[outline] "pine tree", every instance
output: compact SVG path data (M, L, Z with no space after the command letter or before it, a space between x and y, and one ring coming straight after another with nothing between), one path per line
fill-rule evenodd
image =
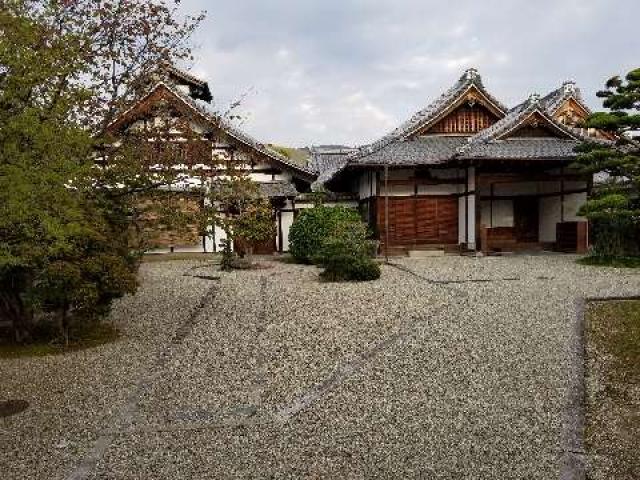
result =
M579 149L578 166L585 172L598 175L600 179L594 193L580 212L591 220L594 226L593 237L595 254L603 256L621 256L640 255L640 144L632 136L640 127L640 95L640 68L628 73L625 78L614 77L606 82L605 90L598 92L597 96L604 99L603 106L610 111L594 113L587 121L585 126L605 132L614 140L613 144L595 143L584 144Z

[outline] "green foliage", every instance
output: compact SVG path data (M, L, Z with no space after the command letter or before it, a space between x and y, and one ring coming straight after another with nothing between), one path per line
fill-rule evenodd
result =
M640 256L640 226L634 218L626 218L619 215L606 217L606 214L600 213L591 221L592 255L607 258Z
M238 241L236 246L243 245L243 252L248 254L250 263L254 245L271 239L275 236L276 228L271 205L269 201L261 195L258 184L250 179L245 172L239 170L230 165L226 170L226 176L215 180L208 194L208 199L211 207L205 210L206 221L220 227L225 233L227 238ZM235 255L231 251L231 241L222 243L223 249L223 259L222 270L233 269Z
M636 257L608 256L604 256L600 255L596 256L594 255L579 259L577 263L588 266L601 266L617 268L640 268L640 256Z
M375 244L368 240L369 234L368 228L361 220L358 213L354 210L342 207L317 206L312 209L304 210L297 218L290 231L290 244L291 252L295 259L304 263L314 263L325 268L320 277L328 281L366 281L378 279L380 275L380 266L371 258L375 253Z
M289 236L290 250L293 257L300 263L313 263L315 257L319 252L325 240L334 234L338 226L346 222L360 222L360 217L357 211L343 207L330 207L319 205L311 209L303 210L296 218L290 230Z
M228 237L220 241L220 245L222 248L222 255L220 267L222 271L229 271L233 270L233 264L235 257L232 248L232 241Z
M378 279L381 274L380 267L372 258L373 243L367 240L368 232L365 224L359 220L341 222L331 236L324 240L318 254L314 258L319 265L323 266L325 270L321 274L322 278L329 281L369 281Z
M614 77L607 82L605 90L598 92L598 96L605 99L603 105L611 111L594 113L587 121L585 126L602 130L609 133L616 140L610 144L600 142L581 145L578 149L579 157L575 165L587 174L601 174L605 179L601 184L597 185L592 196L578 213L590 219L593 226L591 237L594 245L593 254L606 257L627 256L637 255L640 250L640 163L640 146L629 138L629 134L640 127L640 115L632 112L640 110L640 68L628 73L625 79Z
M65 2L50 0L4 0L0 13L0 322L10 322L15 340L22 342L32 339L39 323L56 319L66 340L73 324L95 320L108 311L112 300L135 290L138 259L129 242L133 195L140 184L145 188L156 185L155 174L151 175L138 150L131 150L135 155L114 155L108 169L97 168L96 161L108 142L104 135L106 125L136 90L134 78L180 50L192 27L190 23L182 25L174 18L175 11L163 1L99 2L88 0Z
M235 234L250 244L262 242L272 239L276 232L276 228L273 214L273 210L270 204L266 199L256 198L252 204L239 213L235 220Z

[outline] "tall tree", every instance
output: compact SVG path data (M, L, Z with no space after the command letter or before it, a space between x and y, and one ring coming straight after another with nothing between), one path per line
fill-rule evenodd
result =
M632 137L640 128L640 78L640 68L628 73L624 79L618 76L611 78L597 95L604 100L603 105L610 111L594 113L586 122L586 126L606 132L615 140L613 144L593 143L582 145L579 149L578 165L586 172L599 175L600 181L593 195L582 209L582 213L595 223L595 245L596 253L609 256L620 256L640 254L640 163L640 144Z
M135 290L136 261L129 240L132 204L142 185L153 186L176 177L178 172L165 167L161 174L149 170L134 143L123 146L131 155L112 155L108 165L95 162L114 140L104 133L116 114L136 93L145 79L164 61L189 57L188 38L201 17L178 20L177 11L179 1L141 0L3 0L0 12L0 320L11 322L17 341L29 340L34 319L41 312L55 312L66 335L69 316L94 316L105 312L114 298Z

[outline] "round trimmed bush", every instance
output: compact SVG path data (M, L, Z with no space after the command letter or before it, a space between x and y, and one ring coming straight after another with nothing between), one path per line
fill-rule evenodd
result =
M325 240L334 234L339 225L352 222L361 222L359 214L356 210L344 207L329 207L320 205L313 208L301 211L291 227L289 235L290 252L295 260L301 263L313 263L320 251Z

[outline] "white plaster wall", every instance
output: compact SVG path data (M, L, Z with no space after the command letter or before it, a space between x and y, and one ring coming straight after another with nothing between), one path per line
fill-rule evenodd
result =
M352 200L347 201L333 202L325 202L323 205L330 207L340 206L348 208L358 209L359 205L358 201ZM312 208L316 205L310 202L296 202L296 210L300 210L305 209Z
M225 233L220 227L216 225L214 228L215 230L215 251L218 252L222 250L220 246L221 239L222 240L223 240L227 238L226 234ZM232 244L232 248L233 250L233 246Z
M578 216L578 210L586 203L587 199L587 193L581 193L575 194L565 195L565 203L564 207L565 221L584 221L587 220L583 217Z
M271 174L259 173L253 173L253 172L249 174L249 176L254 182L260 183L264 183L283 180L280 175L278 175L272 176Z
M562 222L562 201L560 196L546 197L540 199L539 225L541 242L556 242L556 235L557 223ZM587 193L580 193L564 195L564 222L581 221L585 221L585 218L577 215L578 211L587 200Z
M561 219L561 208L560 197L542 197L539 202L539 240L542 242L556 242L556 225Z
M289 232L294 220L294 212L281 212L282 218L283 250L285 252L289 251Z

